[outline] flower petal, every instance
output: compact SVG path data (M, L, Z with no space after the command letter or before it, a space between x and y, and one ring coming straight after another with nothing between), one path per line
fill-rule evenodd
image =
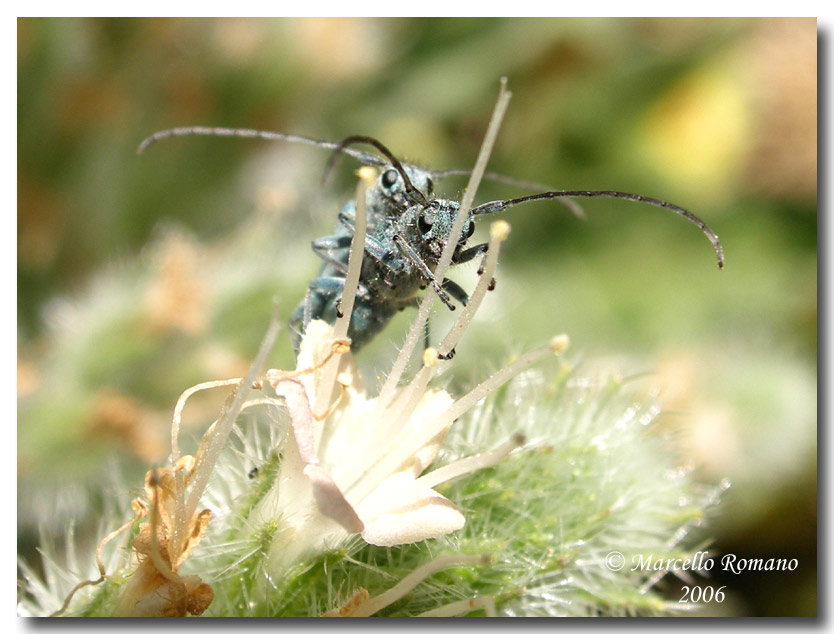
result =
M368 543L379 546L392 546L412 543L441 536L460 529L465 525L465 518L454 504L441 495L430 489L424 489L408 501L398 505L396 509L390 508L366 524L362 537Z
M324 515L336 521L350 533L360 533L365 526L353 508L347 501L338 487L323 469L315 465L309 464L304 469L304 474L312 481L314 498L319 509Z
M300 381L293 379L283 379L272 382L277 395L283 397L289 412L294 436L302 461L306 464L319 464L315 449L315 437L312 413L309 400L304 387Z

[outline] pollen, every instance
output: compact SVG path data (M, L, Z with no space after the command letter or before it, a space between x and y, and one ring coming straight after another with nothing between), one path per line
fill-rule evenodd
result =
M433 347L429 347L424 350L422 357L424 367L432 367L436 365L439 359L437 350Z
M373 167L365 165L359 168L356 172L356 176L361 180L365 181L369 186L373 184L378 175L378 170Z
M562 333L553 337L550 341L549 345L551 349L554 354L559 355L566 351L570 344L570 337L566 334Z
M508 238L510 231L510 227L509 223L503 220L499 220L492 223L490 227L490 238L500 242L504 241Z

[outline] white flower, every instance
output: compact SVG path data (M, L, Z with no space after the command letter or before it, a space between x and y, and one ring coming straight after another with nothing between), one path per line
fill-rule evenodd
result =
M285 569L301 557L335 548L358 532L370 545L389 546L412 543L444 535L464 527L465 517L455 505L434 490L437 485L464 474L496 463L525 441L518 434L497 449L450 464L422 476L434 460L450 426L465 411L507 380L546 354L562 351L567 343L564 337L557 338L549 345L524 356L456 402L445 390L426 386L433 367L427 366L407 385L396 389L389 403L367 396L351 354L334 355L344 342L334 338L332 326L320 321L310 322L301 347L296 372L270 371L266 377L283 399L290 414L292 430L285 445L274 489L263 499L251 517L254 526L269 520L279 521L279 531L269 556L272 574ZM334 387L340 391L329 408L315 406L328 391L327 374L337 363L338 369ZM320 417L313 413L325 409Z
M310 403L317 403L333 340L333 327L317 320L309 325L298 358L297 379L276 377L272 381L277 393L285 398L292 418L293 434L287 443L274 492L261 504L261 510L278 517L295 532L297 540L311 547L318 541L320 548L333 547L341 539L358 532L369 543L388 546L415 542L442 535L462 527L465 519L456 507L430 487L419 485L418 478L434 459L451 420L435 432L431 424L452 406L453 400L444 390L428 389L420 395L412 412L399 417L377 412L378 398L369 398L361 384L357 367L349 354L341 358L336 385L342 391L335 406L324 419L313 417ZM403 457L394 462L382 460L391 453ZM401 443L410 440L407 450ZM314 372L299 374L314 367Z
M278 530L269 555L270 571L276 576L301 558L336 548L357 532L367 543L382 546L407 544L442 536L464 527L465 519L459 508L433 489L449 480L496 463L525 441L517 434L500 447L423 474L433 462L451 424L466 411L519 372L549 354L562 352L569 343L564 335L518 359L458 400L430 383L439 366L439 360L453 350L490 285L500 247L510 228L503 220L494 224L482 275L472 297L438 350L425 350L422 369L405 385L397 386L397 363L377 396L368 395L349 349L349 341L337 336L339 324L334 327L318 320L309 323L302 341L295 372L270 370L265 377L289 412L292 431L284 445L280 468L273 489L262 499L250 518L254 527L275 520ZM411 333L422 330L418 317ZM409 355L408 340L401 354Z

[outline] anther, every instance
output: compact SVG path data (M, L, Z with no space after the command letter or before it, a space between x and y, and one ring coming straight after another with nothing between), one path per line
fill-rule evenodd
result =
M565 351L570 345L570 340L568 335L563 333L555 336L550 340L549 345L554 354L558 355Z

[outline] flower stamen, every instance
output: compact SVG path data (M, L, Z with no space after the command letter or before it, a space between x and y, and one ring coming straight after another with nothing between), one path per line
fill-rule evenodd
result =
M134 517L124 524L104 537L97 546L95 552L95 557L100 576L94 580L86 580L79 583L73 587L66 597L61 607L56 611L50 614L49 617L57 617L64 613L69 606L76 592L82 588L88 586L97 585L103 582L107 577L105 567L102 558L102 550L105 545L126 530L133 527L138 520L145 516L147 512L147 505L135 498L131 505L134 512Z
M456 346L465 330L473 318L492 282L496 267L501 243L508 238L510 231L510 225L505 221L499 220L490 224L490 240L488 244L486 256L483 263L479 280L467 304L437 350L441 358L448 355Z
M494 597L489 596L484 596L471 599L466 599L455 602L415 615L419 617L448 617L463 616L477 610L483 609L488 617L496 617L497 615Z
M438 370L437 359L442 358L449 358L449 353L454 349L479 307L488 289L496 268L501 243L509 236L510 225L506 221L500 220L493 223L490 228L491 237L483 264L483 272L469 300L441 344L439 349L427 348L424 352L423 358L424 366L403 390L396 394L392 402L388 406L389 411L399 403L400 409L388 412L384 415L395 420L408 421L425 392L429 383ZM379 416L383 416L379 405L375 413ZM399 433L400 429L395 429L392 433Z
M514 450L524 445L526 439L523 434L515 434L513 438L491 451L486 452L450 463L416 479L414 484L424 488L432 489L439 485L464 475L493 466L502 460Z
M547 344L524 355L508 366L497 372L454 403L438 416L405 434L389 437L384 447L378 447L376 462L369 465L355 485L353 493L361 497L369 494L385 477L407 461L417 448L427 445L432 439L445 432L452 423L489 394L511 379L537 362L550 355L560 353L564 347Z
M465 565L487 565L491 562L489 556L477 555L450 555L435 559L421 566L409 574L388 591L366 601L353 612L352 616L357 617L371 616L402 598L411 591L419 584L441 570L454 566Z
M506 89L507 79L502 77L498 97L477 159L468 183L456 218L434 273L436 278L442 280L450 264L465 222L468 218L469 213L499 130L501 122L512 94ZM379 394L379 410L388 406L394 396L396 387L410 359L427 320L436 295L435 291L429 286L418 310L418 314L409 331L405 341Z
M366 166L357 171L358 180L356 194L354 232L349 253L348 268L345 279L343 294L341 300L340 313L334 325L334 338L341 339L346 337L353 311L353 307L358 287L365 250L365 240L367 223L366 204L366 192L373 185L376 172L373 168ZM319 413L319 417L323 418L329 409L333 389L338 371L339 363L335 361L325 366L322 376L321 390L318 396L318 402L314 404L314 410Z

